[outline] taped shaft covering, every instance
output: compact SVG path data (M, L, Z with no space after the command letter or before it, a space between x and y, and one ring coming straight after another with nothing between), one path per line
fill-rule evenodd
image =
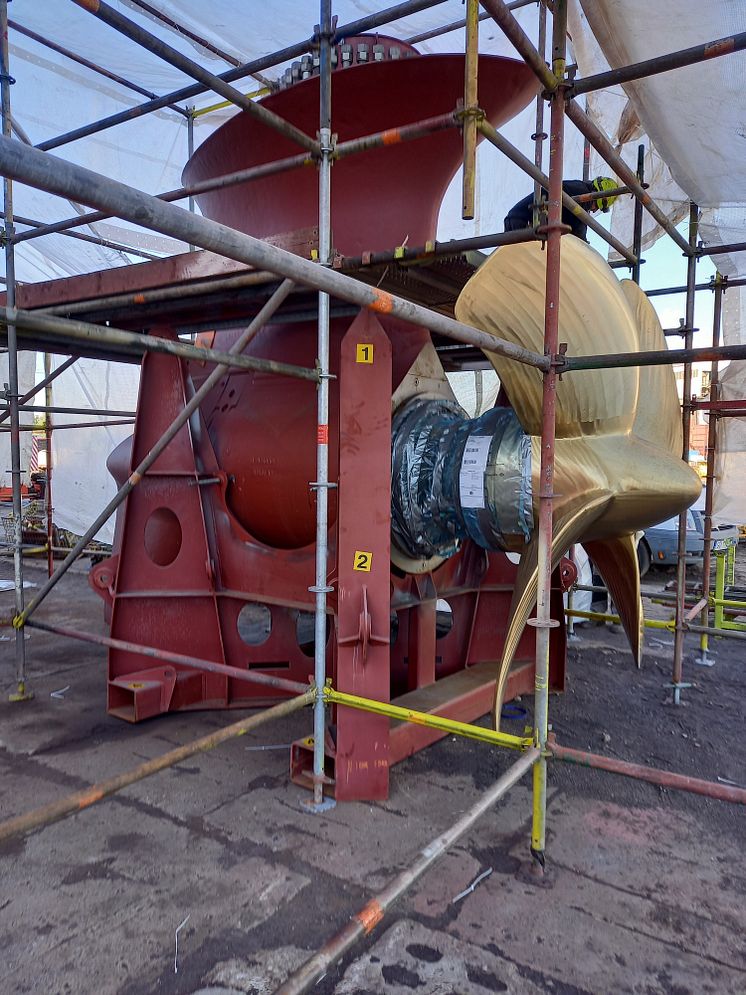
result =
M530 438L524 433L512 409L495 407L477 419L468 419L458 403L440 400L415 400L400 410L393 422L392 461L392 532L395 543L403 553L414 558L447 557L453 554L464 539L469 538L485 549L506 549L506 537L519 535L525 542L533 529Z

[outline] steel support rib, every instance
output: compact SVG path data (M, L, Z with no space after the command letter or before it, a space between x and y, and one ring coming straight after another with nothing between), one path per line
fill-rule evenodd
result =
M182 359L206 363L218 363L230 368L254 370L302 379L318 381L317 370L265 359L202 348L187 343L85 322L0 307L0 325L13 321L17 329L30 333L42 334L59 340L61 344L71 343L95 346L106 345L116 352L141 357L147 352L156 352L177 356ZM75 361L74 357L59 368L59 372ZM34 388L34 393L46 385L43 381ZM7 413L0 416L0 423L7 417ZM58 376L58 371L53 372L51 380ZM37 406L29 410L46 410ZM28 395L21 400L21 404L25 403ZM75 413L69 409L64 413Z
M687 255L692 251L688 243L680 236L675 227L638 182L635 174L616 152L609 141L577 104L567 100L566 105L566 114L622 181L635 195L663 229L671 236ZM526 62L533 70L548 93L552 93L558 84L536 49L517 21L510 12L503 0L480 0L483 6L491 15Z
M712 532L712 513L714 494L715 472L715 461L717 449L718 415L711 410L709 416L707 450L706 456L707 464L705 487L704 532L703 541L702 582L702 598L709 599L710 593L711 542ZM719 271L715 278L715 295L714 299L712 345L717 348L720 340L722 311L723 282ZM719 369L717 360L713 360L711 367L709 402L717 402L719 393ZM708 632L701 633L700 644L700 664L708 665ZM709 625L709 612L706 606L701 615L701 624L706 630Z
M198 81L287 138L304 148L314 151L318 149L318 143L293 125L249 98L225 81L204 68L121 14L102 0L71 0L77 5L166 62Z
M357 913L351 918L350 922L280 986L274 995L299 995L310 990L337 960L358 941L370 934L396 900L403 894L452 846L536 763L539 756L538 750L530 749L502 775L454 825L423 848L413 864L401 872Z
M16 617L24 611L22 513L19 414L18 349L16 329L11 323L7 328L8 360L8 401L9 405L12 502L14 533L14 580ZM8 49L8 0L0 0L0 94L3 140L11 142L10 75ZM5 177L3 183L5 245L4 250L7 288L6 299L11 304L15 303L15 271L12 179ZM26 677L25 637L20 629L15 636L16 692L10 696L10 701L22 701L34 696L27 690Z
M687 513L685 509L679 516L678 527L676 610L674 640L672 684L674 704L679 705L682 687L683 660L685 629L686 543ZM686 328L685 347L691 350L693 334L697 255L693 253L687 257L687 290L685 324ZM692 372L691 362L684 362L682 421L683 439L682 459L688 463L690 443L691 410L689 403L691 396ZM699 211L693 202L690 206L689 229L689 245L694 250L697 244Z
M482 121L479 125L479 129L484 137L544 188L548 190L549 178L535 164L508 141L488 122ZM620 241L613 236L573 199L570 195L563 191L561 199L563 207L569 210L581 220L613 248L632 266L635 258Z
M132 120L180 101L187 100L211 90L212 86L197 84L173 92L41 143L37 147L42 150L50 150L107 129L121 123ZM364 32L397 19L443 3L446 0L408 0L395 6L337 27L336 37L350 36ZM232 82L295 58L309 51L316 41L312 37L286 48L225 72L216 78L225 82Z
M315 597L314 671L317 692L324 688L326 677L326 614L328 586L328 483L329 406L330 296L323 291L318 294L318 336L317 340L319 376L317 403L315 584L311 589ZM331 173L332 151L331 112L331 51L332 21L331 0L320 0L319 43L320 64L319 141L321 155L319 166L319 265L328 268L331 263ZM314 704L313 741L313 805L318 808L323 802L325 743L325 702L322 694L318 692Z
M280 718L304 707L313 700L314 690L306 693L234 723L216 732L179 747L157 758L145 762L134 769L87 788L21 816L0 823L0 840L22 835L76 813L134 783L199 753L207 751L232 738L243 735L274 718Z
M544 371L543 382L538 530L538 573L536 617L532 622L536 628L535 694L534 701L534 741L541 754L533 769L533 809L531 851L537 869L543 870L545 861L546 831L546 742L548 731L548 699L550 630L560 623L552 619L550 610L553 530L553 498L555 443L556 372L552 366ZM552 73L559 84L553 88L550 107L551 111L546 262L546 280L544 342L544 354L551 359L558 354L560 289L561 241L564 228L562 221L562 197L565 87L567 7L566 0L555 0L554 7L552 43Z
M597 74L579 80L573 85L572 92L573 96L636 80L702 62L717 57L746 49L746 32L737 34L657 57L627 66Z
M211 373L138 466L85 533L78 541L64 560L31 601L14 619L14 626L21 628L51 590L85 549L89 542L122 503L182 427L197 410L201 402L230 368L220 363ZM292 281L286 279L231 348L231 354L238 354L270 319L289 294L293 286Z
M274 272L376 312L391 314L440 334L542 369L549 365L546 358L381 290L367 285L251 236L161 201L124 184L6 138L0 138L0 173L42 189L116 213L119 217L256 267Z

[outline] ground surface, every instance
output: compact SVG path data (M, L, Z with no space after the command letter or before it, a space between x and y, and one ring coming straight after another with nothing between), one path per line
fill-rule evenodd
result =
M302 810L304 795L287 781L287 743L310 730L310 716L302 712L148 779L72 818L0 845L0 994L109 995L268 993L355 914L369 898L471 805L512 759L480 743L450 738L394 769L388 803L342 805L318 817ZM524 881L530 820L529 781L521 783L406 895L368 938L314 988L319 995L505 993L688 995L746 992L746 874L742 859L746 828L744 808L665 790L602 772L556 763L550 767L548 851L551 889ZM696 643L688 640L685 676L695 684L678 708L669 704L671 636L648 633L643 670L634 671L620 632L586 627L571 648L567 693L549 704L559 742L708 778L746 779L743 725L746 676L742 643L719 641L713 669L694 666ZM32 631L27 644L35 700L21 705L5 702L13 683L13 651L5 629L0 642L0 818L17 815L128 768L239 717L217 713L169 717L132 727L104 715L104 650ZM69 576L39 613L60 623L103 632L100 606L81 573ZM528 714L505 723L517 733L530 716L530 701L520 702ZM490 869L471 894L453 901L477 876ZM10 614L13 593L0 595L0 615ZM186 920L178 936L178 973L174 971L175 931ZM651 575L644 586L661 585L671 577Z

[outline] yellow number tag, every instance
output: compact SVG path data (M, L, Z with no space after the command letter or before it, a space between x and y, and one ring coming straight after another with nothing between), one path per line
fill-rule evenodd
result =
M353 569L356 571L370 572L372 564L372 552L362 551L355 550Z
M358 363L373 364L373 359L374 347L372 343L357 343L356 348L356 362Z

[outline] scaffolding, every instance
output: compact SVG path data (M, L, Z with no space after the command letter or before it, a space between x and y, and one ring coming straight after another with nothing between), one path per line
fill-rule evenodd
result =
M467 0L465 19L407 40L413 42L464 27L466 64L463 104L446 115L335 145L331 99L332 48L338 39L365 32L438 4L436 0L410 0L342 26L332 18L332 0L320 0L319 24L310 38L243 65L223 54L233 67L218 77L102 2L75 1L79 6L196 81L162 97L118 76L116 81L148 98L144 103L29 148L12 139L8 27L24 30L8 20L7 0L0 0L2 127L0 165L4 186L3 212L7 294L0 320L6 330L9 365L7 407L0 420L9 420L12 478L16 702L33 696L27 678L24 633L26 626L110 647L123 642L35 620L36 610L199 406L211 387L230 369L250 369L310 380L317 384L316 521L314 684L311 690L294 682L142 646L125 645L138 653L279 688L296 696L288 702L53 806L0 825L0 839L68 815L137 780L268 719L311 704L313 708L313 807L318 811L325 806L324 741L328 706L361 709L517 750L524 755L462 826L431 850L432 860L530 768L533 776L532 856L538 876L545 863L547 762L550 757L602 767L600 758L565 749L550 740L548 720L549 636L559 621L551 617L550 606L556 379L580 370L684 362L683 459L688 456L690 415L697 406L709 411L702 599L694 607L686 601L685 513L680 517L672 679L673 701L681 701L685 633L699 632L702 657L706 660L713 608L721 622L729 603L720 584L714 598L709 589L713 483L718 418L742 415L745 404L726 405L718 396L718 363L746 358L746 346L720 346L723 293L746 280L717 277L710 284L696 284L696 262L702 255L746 248L744 241L708 250L698 244L698 207L690 206L688 238L684 238L646 191L640 154L636 173L622 159L573 97L746 48L746 35L738 35L576 81L567 66L567 3L539 4L539 50L534 46L510 11L527 4L488 0ZM517 737L340 692L327 683L325 658L328 570L329 413L329 331L334 301L400 318L451 340L452 358L487 350L542 371L543 387L538 533L539 579L536 616L535 703L532 735ZM53 407L50 384L81 355L140 358L149 350L210 363L215 369L58 566L53 570L52 505L47 501L48 580L27 604L24 596L20 437L20 412L43 411L51 467L52 414L72 410ZM268 298L229 352L223 353L58 314L53 306L32 312L16 308L14 246L55 232L85 238L75 229L109 217L121 218L251 267L251 273L192 284L186 292L195 295L261 288ZM484 138L548 192L546 220L527 229L419 246L398 246L355 259L334 257L331 236L331 172L333 160L383 145L408 141L451 127L463 132L462 218L475 217L476 140ZM643 210L648 212L687 257L686 285L649 291L649 296L686 292L683 349L580 357L561 351L558 339L560 252L563 208L571 210L617 251L639 284ZM285 159L152 196L47 154L54 149L167 106L185 118L192 151L195 108L186 101L212 91L294 142L302 151ZM366 269L386 264L411 266L468 250L539 239L546 248L546 296L543 352L538 355L363 280ZM318 258L312 261L192 213L195 195L310 165L319 171ZM478 22L490 18L499 26L542 84L536 107L535 157L531 161L486 122L477 102ZM637 199L631 252L562 189L564 127L568 118L619 178L614 194L629 193ZM320 96L318 136L304 134L232 85L252 75L266 91L273 88L263 72L314 50L319 54ZM318 365L313 369L242 355L244 348L301 285L316 293ZM374 910L356 917L356 925L281 990L305 991L326 969L432 861L427 859L401 877ZM89 205L94 212L51 223L13 217L13 180ZM17 351L28 343L71 354L54 372L47 359L44 379L22 397L18 389ZM614 761L616 772L743 803L746 793L648 768ZM169 300L169 289L101 297L76 309L81 312L114 310ZM695 292L715 293L712 348L693 348ZM696 404L690 400L692 361L712 362L709 402ZM552 12L549 66L545 60L547 6ZM132 412L88 411L84 414L129 420ZM46 405L29 408L28 401L45 388ZM542 134L545 100L550 104L549 135ZM549 138L548 172L542 169L543 139ZM119 243L97 240L131 254L149 257ZM64 58L80 58L57 45L54 50ZM29 227L17 234L15 220ZM743 634L717 629L718 636ZM112 75L89 62L94 72ZM172 204L186 199L188 210Z

